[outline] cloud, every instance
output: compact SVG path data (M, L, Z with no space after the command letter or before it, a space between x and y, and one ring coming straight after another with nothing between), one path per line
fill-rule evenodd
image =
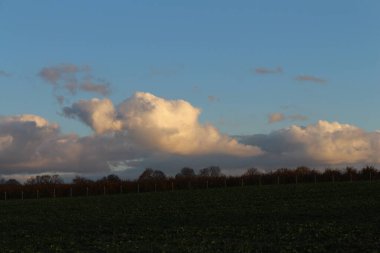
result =
M319 121L315 124L309 125L305 127L294 125L290 127L273 132L267 135L256 135L241 137L239 139L242 143L254 145L259 147L267 153L265 155L257 159L257 163L268 164L274 161L281 166L285 166L288 164L295 166L302 164L311 165L341 165L365 163L380 163L380 159L378 155L380 151L380 134L376 132L367 132L355 126L347 124L341 124L337 122Z
M99 99L95 98L90 100L81 100L75 103L70 107L63 107L63 114L68 117L75 118L79 119L87 125L91 127L96 133L101 134L108 132L118 131L122 129L122 125L121 121L115 119L116 115L115 109L112 103L109 99Z
M234 139L222 134L213 126L209 124L200 124L198 119L200 114L200 110L184 100L167 100L153 95L149 93L138 92L130 98L126 100L118 106L116 112L110 100L104 99L81 100L70 107L65 107L63 111L66 116L79 119L93 129L98 134L113 132L124 133L137 145L155 152L162 152L183 155L192 155L216 153L228 154L238 156L252 156L261 154L260 149L256 147L241 145Z
M283 113L280 113L276 112L278 113L273 113L268 116L268 123L271 123L269 124L279 122L285 120L285 117Z
M12 75L10 73L3 70L0 70L0 78L1 76L5 77L9 77Z
M264 67L259 67L252 70L252 71L257 74L278 74L283 72L283 71L282 67L279 67L272 69Z
M61 173L104 174L126 169L136 176L146 167L152 167L173 174L179 171L184 166L190 166L196 169L211 165L218 165L230 171L240 171L252 166L266 169L304 165L313 167L340 166L363 164L380 164L380 132L367 132L355 126L336 122L321 121L304 127L295 125L266 134L257 134L233 138L219 133L213 126L198 123L199 109L182 100L167 100L148 93L137 93L117 107L114 114L107 99L90 100L85 103L78 102L84 123L96 126L96 119L92 118L95 112L102 111L99 115L103 122L122 122L116 128L112 125L105 129L100 129L100 134L82 137L72 134L62 134L58 125L36 115L0 116L0 171L3 175L40 173L45 172ZM112 112L105 117L103 111ZM87 118L82 115L89 114Z
M38 74L42 79L48 83L53 86L56 93L55 95L57 98L64 96L60 93L63 91L67 92L72 95L75 95L78 91L82 91L96 93L103 96L106 96L110 94L110 84L103 80L94 81L94 79L91 73L92 71L90 67L86 65L79 66L72 64L61 64L61 65L45 67L41 69L41 70ZM58 101L62 104L62 99Z
M110 86L108 83L102 84L98 84L89 82L85 82L81 85L81 89L85 91L92 92L94 92L102 95L105 96L109 95L110 91Z
M308 75L300 75L296 77L295 76L295 80L302 82L313 82L317 83L324 84L328 81L327 80L320 78Z
M175 154L188 155L218 153L239 156L251 156L258 155L262 153L259 148L239 144L236 140L220 133L215 127L209 124L201 124L198 119L201 111L184 100L168 100L157 97L149 93L138 92L132 97L124 102L120 105L120 113L125 120L125 127L132 136L133 139L140 144L150 148Z
M219 97L211 95L210 94L207 98L210 103L217 102L219 101Z
M91 173L100 172L104 173L111 172L107 161L133 159L145 154L137 148L132 147L129 143L127 139L122 136L110 136L106 135L79 137L74 134L62 134L57 124L51 123L39 116L35 115L20 115L16 116L4 116L0 117L0 174L37 173L45 172L64 173Z
M299 114L295 114L287 116L287 119L294 121L304 121L308 120L308 116Z
M279 122L287 120L294 121L304 121L308 119L308 117L304 115L299 114L287 115L283 115L285 114L278 112L274 112L276 113L270 113L272 114L268 115L268 123L270 124Z

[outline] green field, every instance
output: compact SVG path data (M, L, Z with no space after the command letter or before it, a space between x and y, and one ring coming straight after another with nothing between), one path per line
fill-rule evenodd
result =
M332 183L254 186L200 190L181 190L183 191L115 195L91 197L0 201L0 252L380 252L380 182L357 182L355 183Z

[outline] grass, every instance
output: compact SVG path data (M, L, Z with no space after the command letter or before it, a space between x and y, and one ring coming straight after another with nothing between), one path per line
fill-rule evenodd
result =
M380 182L358 182L354 183L332 183L254 186L201 190L185 190L181 191L85 197L49 199L0 201L0 244L1 252L359 252L380 252Z

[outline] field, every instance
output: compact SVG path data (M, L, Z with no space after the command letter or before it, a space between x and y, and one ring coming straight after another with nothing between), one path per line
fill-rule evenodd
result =
M133 193L116 195L47 199L12 200L0 201L0 244L1 252L380 252L380 182L367 182L248 186L202 190L182 190L171 192Z

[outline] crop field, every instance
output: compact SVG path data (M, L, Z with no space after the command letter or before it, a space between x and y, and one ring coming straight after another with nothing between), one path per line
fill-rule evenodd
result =
M380 252L380 182L367 182L248 186L202 190L180 190L172 192L133 193L116 195L48 199L9 200L0 202L0 244L1 252Z

